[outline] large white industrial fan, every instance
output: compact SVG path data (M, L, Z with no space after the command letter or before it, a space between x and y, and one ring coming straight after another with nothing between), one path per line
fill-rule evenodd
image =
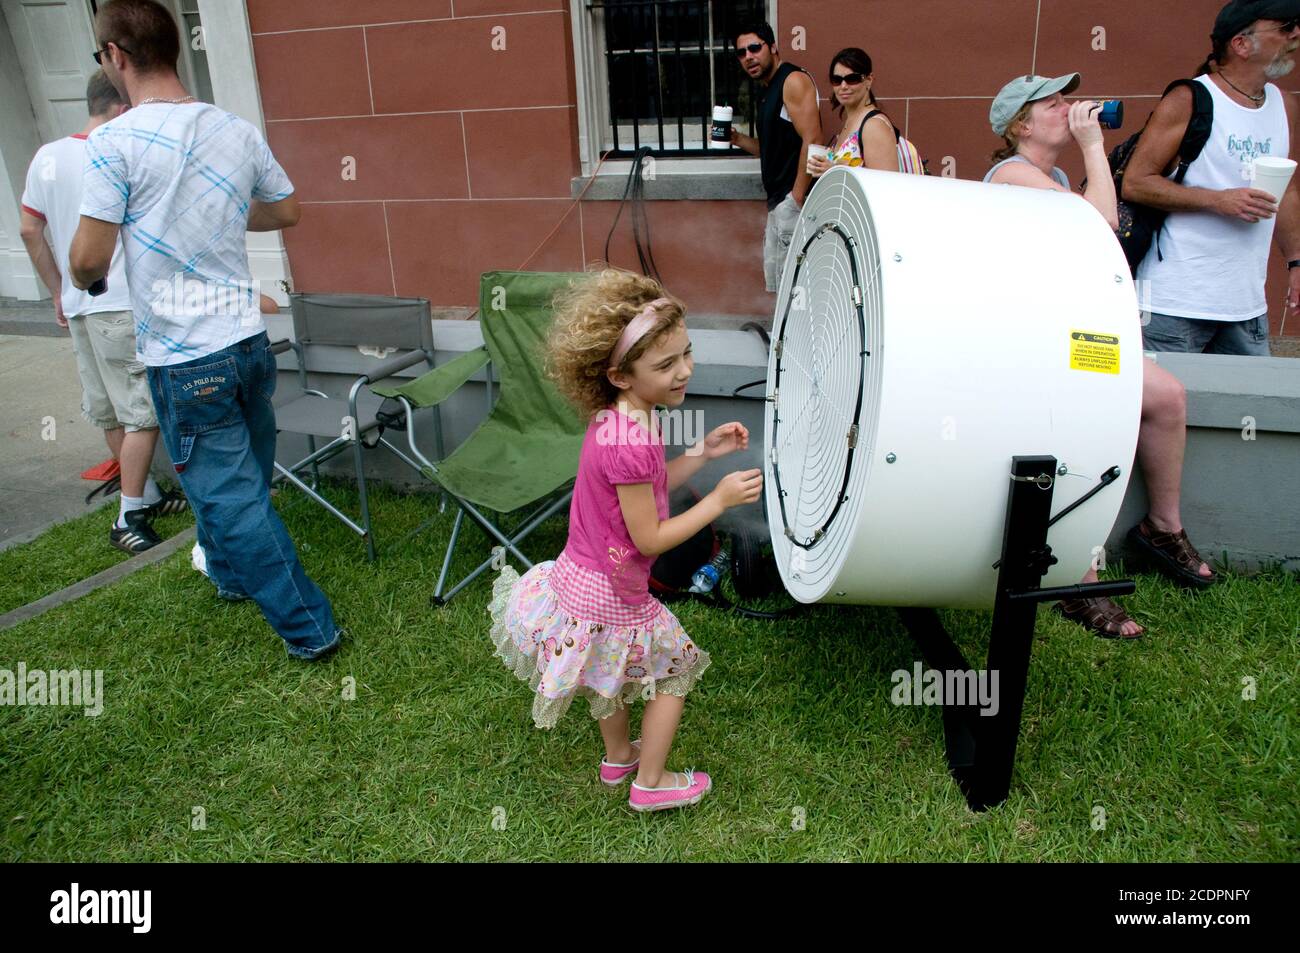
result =
M1053 587L1077 583L1105 542L1120 507L1133 462L1140 416L1142 359L1138 304L1123 252L1102 217L1080 196L1009 186L836 167L820 178L804 206L788 254L773 323L767 387L765 489L768 525L784 585L799 602L983 608L993 606L1004 530L1010 460L1017 454L1050 454L1059 465L1040 481L1053 484L1052 513L1057 513L1104 482L1110 484L1052 526L1047 540L1058 561L1044 581Z

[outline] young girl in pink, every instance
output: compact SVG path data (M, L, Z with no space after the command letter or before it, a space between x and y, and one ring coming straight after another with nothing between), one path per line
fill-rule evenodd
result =
M659 554L685 541L732 507L757 501L761 491L761 470L731 472L701 501L681 515L669 519L668 494L711 460L748 447L748 431L736 421L716 428L699 443L668 463L654 406L680 407L694 366L681 303L667 296L657 280L607 268L558 295L547 357L549 371L559 390L590 420L580 455L566 546L555 560L537 563L521 577L507 563L494 582L490 612L496 655L535 691L533 718L538 727L552 728L578 694L587 697L606 749L598 774L611 787L634 774L628 804L638 812L696 804L712 787L706 772L664 770L687 694L710 664L709 656L683 629L674 614L648 593L649 568ZM640 740L630 740L628 702L647 699Z

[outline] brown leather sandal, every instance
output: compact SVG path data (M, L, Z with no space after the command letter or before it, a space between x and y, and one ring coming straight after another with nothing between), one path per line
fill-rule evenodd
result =
M1197 588L1207 588L1217 581L1213 571L1209 577L1202 577L1198 571L1201 563L1206 562L1191 544L1184 529L1174 533L1162 533L1151 524L1148 518L1144 519L1130 530L1127 537L1131 545L1145 556L1157 567L1182 585Z
M1068 620L1075 622L1104 638L1120 638L1126 640L1140 638L1143 633L1139 632L1133 635L1123 635L1121 629L1123 623L1133 621L1123 608L1107 597L1091 597L1066 600L1056 603L1052 608Z

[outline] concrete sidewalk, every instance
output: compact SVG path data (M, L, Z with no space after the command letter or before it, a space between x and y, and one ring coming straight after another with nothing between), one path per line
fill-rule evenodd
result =
M50 323L63 337L0 335L0 405L4 406L5 426L4 454L0 456L0 549L54 524L88 512L84 497L97 484L80 479L80 472L110 457L102 432L81 418L81 389L70 338L50 318Z

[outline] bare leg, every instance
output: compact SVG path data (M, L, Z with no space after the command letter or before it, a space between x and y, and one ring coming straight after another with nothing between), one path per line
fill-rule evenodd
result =
M113 459L120 461L122 447L124 436L124 428L120 426L104 431L105 439Z
M647 703L642 722L641 758L636 783L642 787L673 786L680 783L672 773L665 777L664 767L676 733L684 705L684 698L660 693Z
M1150 502L1148 519L1157 530L1167 533L1176 533L1182 530L1180 507L1181 478L1186 437L1186 396L1184 387L1173 375L1153 362L1145 360L1142 413L1137 452L1146 482ZM1197 572L1207 578L1213 576L1207 564L1201 563Z
M636 759L636 753L630 742L629 735L629 710L625 707L614 714L598 721L605 747L605 760L612 764L629 764Z
M159 432L156 428L126 433L122 441L120 457L122 495L130 497L139 497L143 495Z

